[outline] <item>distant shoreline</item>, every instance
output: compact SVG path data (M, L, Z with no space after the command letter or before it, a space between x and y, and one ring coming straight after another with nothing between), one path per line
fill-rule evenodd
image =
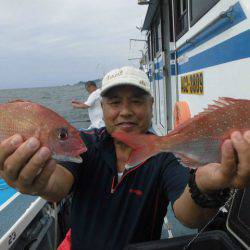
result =
M23 87L16 88L16 87L11 88L11 86L3 87L5 88L0 88L0 90L11 90L28 89L32 89L45 88L49 88L47 87L52 88L62 87L75 86L79 86L83 85L88 81L81 81L77 83L68 84L56 85L40 86L25 87L21 88ZM101 79L97 79L93 80L90 80L96 82L97 84L101 82Z

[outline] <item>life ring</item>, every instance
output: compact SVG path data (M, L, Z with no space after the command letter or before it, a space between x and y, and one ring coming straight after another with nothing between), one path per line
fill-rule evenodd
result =
M174 108L174 128L178 127L177 126L190 118L191 118L191 114L188 103L184 101L178 101L180 102L176 102Z

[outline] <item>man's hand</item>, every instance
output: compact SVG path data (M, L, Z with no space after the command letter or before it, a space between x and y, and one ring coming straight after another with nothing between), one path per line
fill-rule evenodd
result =
M230 139L225 140L222 146L222 157L221 164L212 163L199 168L196 173L196 181L197 185L202 192L212 192L219 189L228 188L237 188L241 189L250 186L250 130L243 134L238 131L233 132Z
M71 103L72 107L75 108L80 108L85 109L90 107L83 102L76 100L72 100Z
M222 146L222 155L221 164L217 163L211 163L197 169L196 174L196 183L201 192L206 193L211 193L217 190L227 188L237 188L241 189L250 186L250 130L242 134L238 131L233 132L230 139L225 140ZM203 208L197 205L191 197L188 185L183 193L175 202L173 206L176 217L185 225L195 228L207 223L210 218L218 211L215 209Z
M72 100L71 103L72 107L75 108L79 108L81 106L81 102L76 100Z
M51 159L51 154L50 150L46 147L40 147L40 142L35 138L29 138L25 143L20 135L15 135L5 140L0 144L0 175L11 187L18 189L22 193L34 195L42 195L50 192L52 188L53 184L51 180L51 177L54 172L56 168L56 162Z

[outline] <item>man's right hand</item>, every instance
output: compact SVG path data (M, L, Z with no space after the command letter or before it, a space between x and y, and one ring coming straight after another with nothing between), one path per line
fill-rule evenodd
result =
M91 107L87 105L83 102L75 100L72 100L71 103L72 107L75 108L85 109Z
M55 179L53 175L58 166L55 161L51 158L51 154L50 150L46 147L40 147L40 143L39 140L33 137L25 141L23 139L20 135L15 135L3 141L0 145L0 175L11 187L15 188L22 193L42 196L48 194L53 191Z

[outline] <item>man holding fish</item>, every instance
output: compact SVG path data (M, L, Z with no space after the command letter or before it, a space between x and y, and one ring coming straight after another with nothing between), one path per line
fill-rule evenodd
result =
M250 101L225 98L212 105L204 112L178 127L167 136L161 137L150 134L148 130L151 123L153 98L150 93L149 82L145 73L132 67L124 67L110 72L104 77L101 90L103 111L106 128L86 133L82 132L81 136L87 147L87 151L81 154L84 162L63 162L57 163L51 158L55 156L49 144L44 144L38 136L34 136L26 140L19 133L2 141L0 148L0 174L10 186L16 188L22 193L38 195L50 201L58 201L72 192L73 196L71 216L72 224L72 249L121 249L130 243L159 239L164 217L167 211L168 202L172 203L175 216L184 224L190 227L199 227L205 224L216 212L228 197L228 188L242 188L250 186ZM184 165L195 166L197 170L190 173L188 168L183 166L174 154L181 158ZM74 156L63 158L74 160ZM216 128L217 124L222 127Z

